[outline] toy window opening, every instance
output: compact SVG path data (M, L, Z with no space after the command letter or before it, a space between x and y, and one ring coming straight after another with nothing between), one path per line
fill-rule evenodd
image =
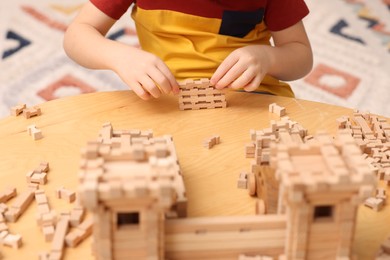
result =
M316 206L314 210L314 221L331 220L333 219L333 215L334 207L329 205L323 205L321 206Z
M129 213L118 213L117 216L117 224L118 228L128 226L138 226L139 224L139 212L131 212Z

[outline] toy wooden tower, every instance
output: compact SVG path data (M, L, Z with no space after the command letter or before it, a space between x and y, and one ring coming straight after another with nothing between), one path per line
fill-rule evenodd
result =
M348 259L352 258L351 249L355 226L358 204L371 194L375 180L375 175L367 162L362 159L361 151L349 133L340 133L336 142L330 135L320 134L316 139L304 144L278 145L272 152L271 164L276 167L276 177L280 183L280 197L282 202L278 213L286 213L287 219L286 244L285 253L286 259Z
M178 216L185 216L186 200L183 180L181 175L173 142L170 136L166 136L159 138L152 138L152 131L113 131L111 124L106 124L101 131L98 141L88 143L87 147L83 154L80 178L80 193L82 202L92 213L94 217L94 227L93 232L94 244L93 248L96 258L105 260L114 259L164 259L164 219L166 214Z
M226 108L227 104L226 100L225 95L222 91L215 89L210 83L209 79L202 78L197 80L188 79L180 83L179 104L179 109L182 110L210 109L213 108Z

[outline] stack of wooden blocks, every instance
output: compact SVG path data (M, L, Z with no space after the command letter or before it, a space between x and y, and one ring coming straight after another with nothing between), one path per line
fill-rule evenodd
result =
M224 93L210 85L210 81L207 79L191 80L189 79L179 84L180 89L179 100L179 106L180 110L192 110L201 109L220 108L224 108L227 106L226 99Z

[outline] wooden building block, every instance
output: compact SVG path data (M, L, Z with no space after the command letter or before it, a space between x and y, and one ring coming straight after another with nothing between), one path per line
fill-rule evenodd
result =
M37 223L38 225L43 227L46 226L55 226L55 225L57 222L57 215L55 211L53 210L48 211L50 212L40 214L39 212L37 215Z
M20 115L23 111L25 108L26 110L26 104L20 104L11 108L11 114L12 116L16 116Z
M269 105L269 112L276 114L280 117L282 117L286 115L286 111L285 107L282 107L276 104L277 103L273 103Z
M50 254L49 259L62 259L63 251L64 247L65 237L68 231L69 227L69 214L61 214L59 221L57 223L55 230L54 236L52 241Z
M68 190L63 187L61 187L56 190L56 197L59 199L64 199L68 201L70 203L74 202L76 198L76 193L73 191Z
M45 226L42 226L42 231L46 242L48 242L53 241L55 230L54 225L49 225Z
M17 192L15 187L7 187L9 188L4 189L6 190L0 191L0 203L4 203L6 202L17 195Z
M245 146L245 154L246 158L253 158L255 157L255 153L256 145L255 143L251 143L246 145Z
M203 145L206 148L210 149L215 145L220 143L220 136L218 135L215 135L211 136L211 137L204 140Z
M41 173L43 172L48 173L49 169L49 163L47 162L42 162L37 166L38 167L34 169L34 172Z
M364 205L376 211L378 211L382 209L384 205L384 200L379 198L371 197L367 199L366 199L364 203Z
M26 191L16 197L14 202L10 208L5 213L5 218L6 218L8 222L16 222L16 221L20 216L27 208L30 205L34 198L34 189L30 188L29 187Z
M37 128L36 127L35 125L31 125L29 126L28 126L27 130L29 135L34 139L32 140L38 140L43 138L43 136L41 130Z
M382 188L378 188L376 189L376 193L375 197L379 199L383 199L381 200L386 201L387 198L386 189Z
M7 231L4 231L0 232L0 243L6 246L13 247L11 248L17 249L21 247L22 245L22 239L21 235L17 234L16 235L12 234L11 234Z
M77 246L80 242L92 234L93 220L92 218L85 220L73 230L67 234L65 238L65 242L68 247L73 247Z
M23 112L24 115L26 119L36 116L40 116L41 115L41 111L40 107L36 106L33 107L24 109Z
M0 213L0 232L4 231L8 231L8 227L5 222L5 219L2 213Z
M39 172L31 171L27 173L26 176L27 183L35 183L43 185L47 183L47 174L44 172Z
M50 205L49 207L48 199L44 191L42 190L36 190L35 193L35 199L38 205L37 206L37 222L39 226L40 226L45 238L46 243L47 242L52 241L52 240L54 236L54 229L56 222L56 216L55 212L50 210Z
M85 209L81 205L77 205L71 210L70 215L70 223L71 227L75 227L79 225L84 217L85 213Z

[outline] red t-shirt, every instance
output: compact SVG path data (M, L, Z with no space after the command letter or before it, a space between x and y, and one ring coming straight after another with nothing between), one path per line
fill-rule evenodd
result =
M210 18L218 18L222 19L224 11L253 11L264 7L264 21L270 31L276 31L281 30L293 25L298 22L310 12L303 0L246 0L242 1L232 0L193 0L189 1L179 0L138 0L135 4L143 9L150 10L157 10L155 9L176 11L188 14ZM94 5L107 15L114 19L119 19L128 9L135 0L90 0Z

